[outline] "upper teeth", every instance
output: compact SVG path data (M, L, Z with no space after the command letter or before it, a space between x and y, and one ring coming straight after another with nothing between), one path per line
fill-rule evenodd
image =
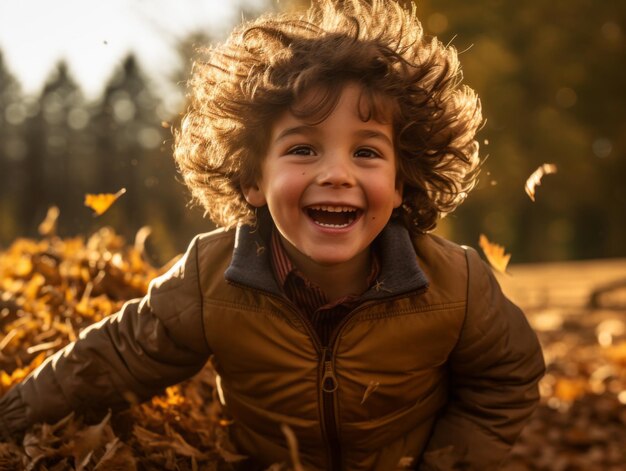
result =
M356 208L344 206L333 206L319 205L317 206L311 206L310 209L316 210L320 210L330 212L356 212L357 210Z

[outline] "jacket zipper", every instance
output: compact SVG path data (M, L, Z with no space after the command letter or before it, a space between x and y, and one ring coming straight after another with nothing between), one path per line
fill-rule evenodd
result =
M330 470L340 470L341 466L341 454L340 441L338 435L338 429L335 412L335 403L334 396L335 392L338 388L338 382L335 375L332 354L332 350L328 347L324 347L322 355L322 378L320 384L321 388L322 408L322 421L324 433L327 444Z
M321 417L321 428L326 444L329 466L328 471L339 471L341 467L341 452L335 408L335 394L339 387L334 368L333 355L337 338L349 321L368 306L377 303L372 300L364 302L346 316L335 329L326 347L322 346L321 342L308 316L303 314L290 303L281 297L269 292L227 280L229 284L254 291L273 298L285 305L302 321L321 359L321 371L320 390L322 412ZM407 292L402 294L385 298L385 302L406 296ZM426 286L412 294L419 294L427 290Z
M341 466L341 457L335 414L334 393L339 386L335 376L331 349L323 346L312 323L308 317L300 312L295 306L283 298L272 293L228 280L228 284L257 292L274 299L283 304L302 321L320 358L320 389L319 394L321 398L321 425L322 434L326 447L329 467L328 471L339 471Z
M332 333L327 347L322 347L323 371L321 383L322 394L323 424L324 429L329 451L329 469L333 471L339 471L341 468L341 452L339 436L337 418L334 401L335 393L339 387L338 381L335 374L333 359L334 350L336 346L336 341L341 332L350 321L359 313L377 302L372 300L364 302L360 305L341 320L339 324ZM406 296L406 293L403 294L389 297L384 300L388 301ZM419 294L427 290L426 286L413 294ZM316 342L320 342L315 336Z

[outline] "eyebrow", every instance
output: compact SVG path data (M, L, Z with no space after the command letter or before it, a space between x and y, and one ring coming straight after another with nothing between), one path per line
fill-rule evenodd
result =
M316 127L309 125L301 125L283 129L274 140L277 141L291 135L298 134L314 134L316 131ZM375 130L364 129L356 132L356 135L362 138L370 138L382 140L392 147L393 147L393 141L385 134Z
M393 143L391 139L385 134L381 132L373 130L362 130L357 132L357 135L364 138L371 138L380 139L384 141L393 148Z
M308 125L300 125L285 129L279 133L275 140L276 141L291 135L298 134L309 134L314 133L316 127Z

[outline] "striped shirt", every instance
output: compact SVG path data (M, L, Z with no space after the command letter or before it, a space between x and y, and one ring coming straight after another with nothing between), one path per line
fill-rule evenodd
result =
M288 299L304 314L308 317L321 340L323 346L328 346L332 333L344 317L360 304L361 294L355 294L347 295L330 302L319 286L308 280L292 263L282 244L277 230L273 230L271 241L271 259L273 271L279 285ZM371 271L367 280L368 288L373 285L379 273L379 263L374 250L373 254Z

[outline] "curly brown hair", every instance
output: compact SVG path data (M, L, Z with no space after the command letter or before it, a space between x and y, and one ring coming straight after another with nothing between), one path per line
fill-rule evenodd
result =
M206 59L195 62L190 82L190 106L176 135L175 158L179 169L194 198L217 225L228 227L240 223L254 223L254 209L245 201L241 188L253 185L259 176L272 122L285 110L323 120L334 108L347 82L358 82L372 106L369 118L376 117L381 101L391 110L399 179L403 184L403 203L397 212L411 232L424 232L434 228L439 217L454 210L476 183L479 160L475 134L482 122L480 102L474 91L461 83L461 73L456 50L433 38L426 38L413 8L409 10L392 1L372 0L317 0L306 13L271 13L236 27L226 41L208 50ZM321 99L306 111L295 105L313 87L323 91Z

